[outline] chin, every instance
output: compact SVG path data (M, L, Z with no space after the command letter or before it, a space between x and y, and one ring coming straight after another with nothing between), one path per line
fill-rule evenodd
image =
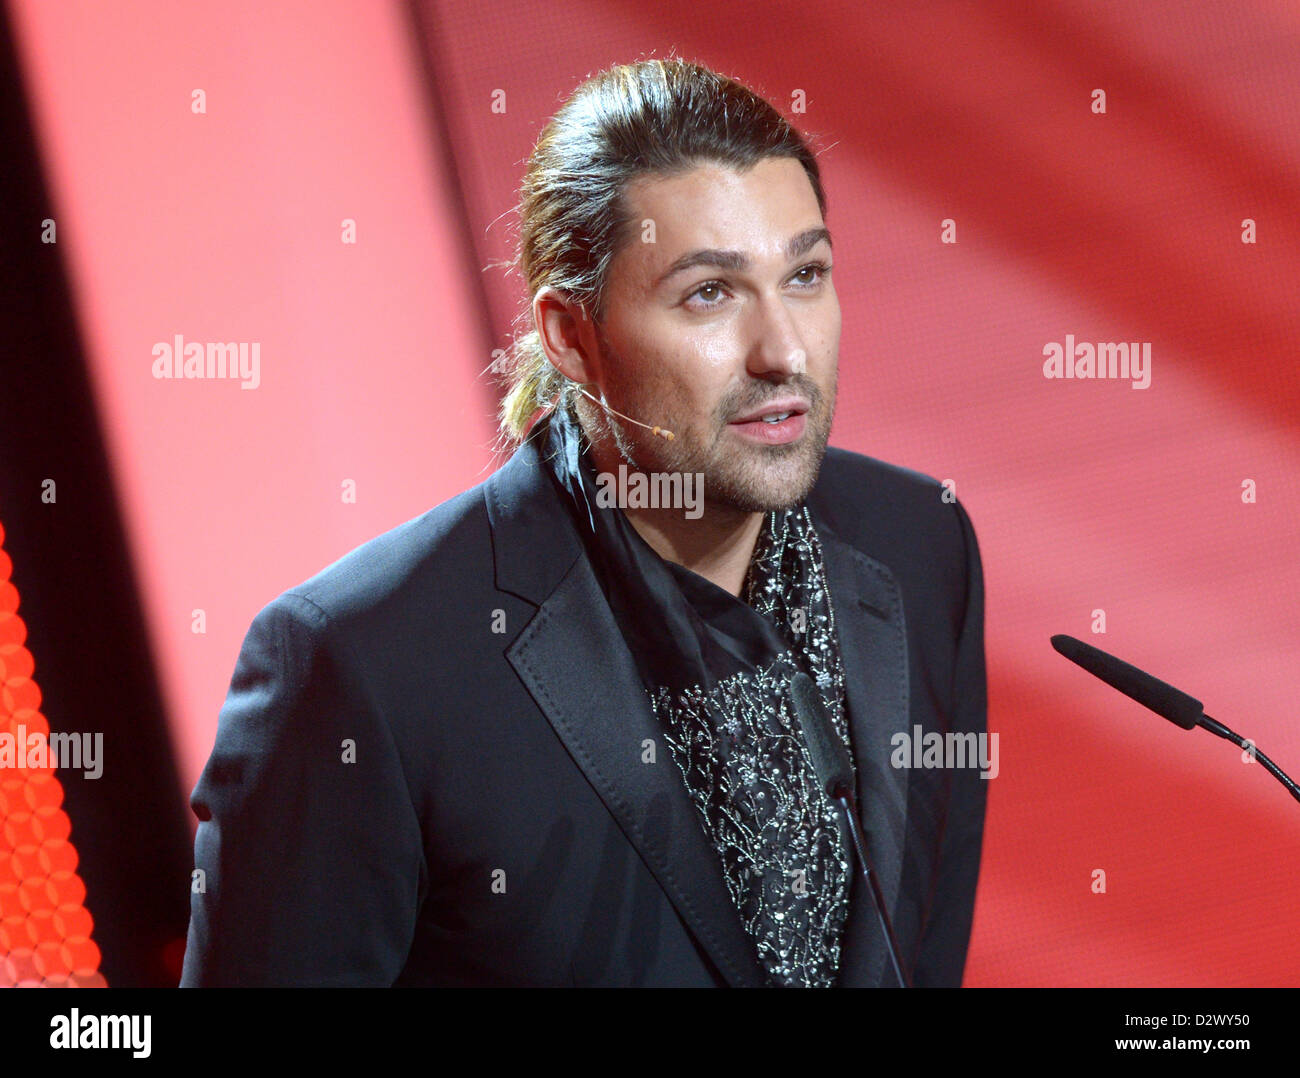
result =
M704 497L708 502L727 505L745 512L765 512L792 507L807 497L815 484L826 449L826 440L809 445L801 443L790 447L791 452L775 455L770 448L759 449L760 457L733 461L704 472Z

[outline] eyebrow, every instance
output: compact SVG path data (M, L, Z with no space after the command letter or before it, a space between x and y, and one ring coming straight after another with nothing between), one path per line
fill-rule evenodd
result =
M699 249L680 256L655 282L656 289L673 276L688 269L703 265L713 266L733 272L744 272L750 268L750 258L741 251L718 249ZM814 227L797 234L786 244L786 257L791 260L801 257L822 240L831 245L831 234L826 227Z

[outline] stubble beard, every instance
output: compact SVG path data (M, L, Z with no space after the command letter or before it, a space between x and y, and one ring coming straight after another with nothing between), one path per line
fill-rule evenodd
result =
M737 408L728 405L715 420L716 435L709 450L695 448L682 470L704 474L704 496L706 503L746 513L764 512L791 507L805 499L815 484L826 452L834 403L834 388L828 399L810 379L797 379L782 388L800 393L809 399L810 408L805 418L805 432L796 442L782 445L757 444L744 440L726 425L726 417L735 414Z
M681 424L671 441L594 407L597 428L605 432L628 467L644 472L702 474L705 507L743 513L765 512L791 507L805 499L815 484L826 452L836 397L836 382L833 378L826 394L807 374L797 375L758 394L753 383L738 388L721 402L710 421L710 431L703 436ZM728 419L792 391L806 397L810 404L804 433L794 444L766 445L746 441L727 426ZM648 393L634 393L616 406L635 419L672 428L673 415L683 415L683 407L656 389ZM620 359L607 350L614 363Z

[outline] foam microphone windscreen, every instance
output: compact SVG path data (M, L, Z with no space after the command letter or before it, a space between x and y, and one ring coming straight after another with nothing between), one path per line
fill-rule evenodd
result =
M851 791L853 786L851 761L843 742L834 728L816 685L806 673L798 672L791 679L792 697L814 768L825 792L832 796L842 787Z
M1193 729L1204 714L1202 703L1168 684L1092 646L1067 635L1059 634L1051 637L1051 644L1059 653L1144 706L1186 729Z

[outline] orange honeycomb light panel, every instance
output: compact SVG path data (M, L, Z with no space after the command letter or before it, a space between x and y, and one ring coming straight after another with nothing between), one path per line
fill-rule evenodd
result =
M11 580L12 561L4 549L4 527L0 522L0 738L14 746L21 733L28 752L0 757L0 987L106 987L105 979L99 971L100 951L91 936L93 920L85 905L86 887L76 872L78 856L70 837L72 823L62 808L63 789L52 766L28 767L34 750L49 736L49 725L39 710L41 695L33 676L36 662L25 646L26 626L18 614L19 595Z

